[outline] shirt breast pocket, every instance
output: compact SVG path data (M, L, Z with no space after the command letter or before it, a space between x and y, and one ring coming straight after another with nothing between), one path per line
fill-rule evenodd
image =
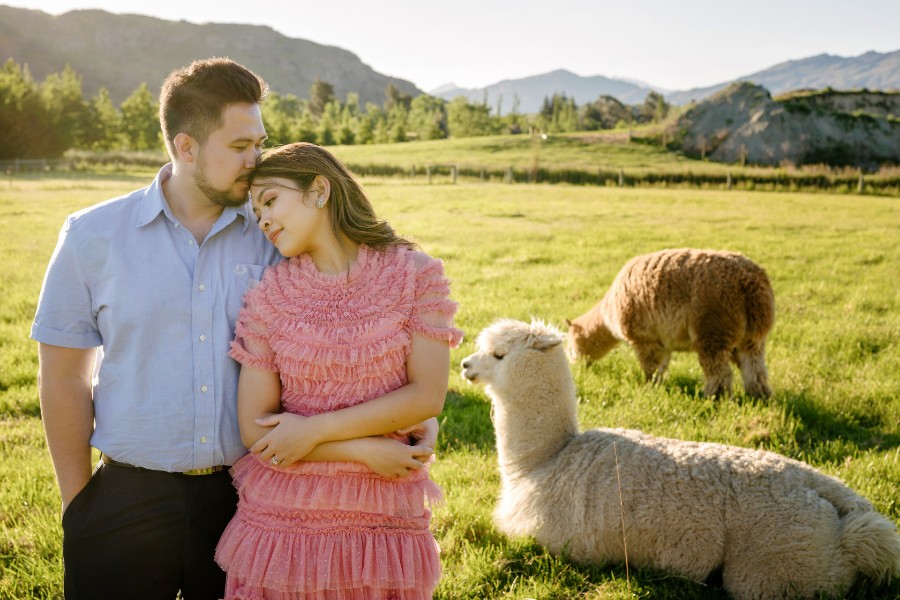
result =
M226 297L228 317L233 327L233 325L242 306L245 293L257 285L262 278L266 265L259 265L244 263L235 263L232 268L231 274L228 278L228 289Z

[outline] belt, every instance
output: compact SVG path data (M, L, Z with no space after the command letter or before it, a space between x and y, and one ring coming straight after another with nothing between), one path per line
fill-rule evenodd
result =
M216 465L210 467L175 473L179 474L191 476L211 474L229 469L229 466L221 465ZM101 454L101 460L104 464L112 466L134 469L150 470L123 462L117 461L104 454Z

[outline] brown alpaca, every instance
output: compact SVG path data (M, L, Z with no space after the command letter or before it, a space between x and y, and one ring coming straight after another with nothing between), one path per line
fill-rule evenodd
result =
M774 322L774 296L768 277L763 269L741 254L721 251L686 249L669 249L632 258L620 271L602 300L588 312L570 322L566 350L571 360L583 357L593 360L603 357L621 340L633 346L648 381L660 382L674 350L697 352L705 377L704 395L715 396L731 392L732 373L729 361L733 361L741 370L745 392L749 395L767 397L771 394L765 361L765 340Z

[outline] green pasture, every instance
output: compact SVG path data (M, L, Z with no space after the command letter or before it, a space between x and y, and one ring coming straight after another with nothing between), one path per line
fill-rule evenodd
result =
M332 149L345 161L356 164L388 164L408 167L413 165L422 166L428 163L472 166L530 168L536 166L554 169L575 169L594 170L599 167L660 172L686 170L690 167L724 172L728 166L691 160L656 146L631 142L627 130L613 133L603 132L550 134L543 138L537 135L507 135L411 142L404 144L337 146Z
M508 539L494 528L490 519L499 484L489 406L482 389L467 385L458 374L458 362L472 351L476 334L496 318L541 319L558 324L589 309L600 297L620 267L633 255L669 247L717 248L743 252L767 269L775 290L778 317L768 343L768 364L774 397L764 402L741 395L716 401L700 398L701 372L694 356L677 354L662 386L646 386L631 350L622 346L599 363L574 365L582 425L638 428L658 435L767 449L800 459L842 479L900 524L900 207L896 198L844 195L470 183L428 186L418 180L365 180L377 209L401 232L416 238L427 252L443 259L460 307L456 323L467 333L463 345L452 353L453 368L433 475L447 496L434 512L433 529L441 547L444 576L435 596L441 599L602 599L725 599L718 586L687 581L671 574L614 565L581 565L547 554L531 539ZM0 599L63 597L58 495L42 434L36 387L36 345L27 338L43 274L66 213L144 185L149 175L0 180L0 260L5 266L0 317ZM877 592L859 587L849 597L887 599L900 598L900 580ZM350 148L339 148L342 158L356 163Z

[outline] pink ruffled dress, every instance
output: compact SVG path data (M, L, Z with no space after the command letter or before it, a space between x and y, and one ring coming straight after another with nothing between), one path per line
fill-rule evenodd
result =
M403 600L430 598L441 573L437 545L429 529L431 513L427 504L441 497L439 488L429 478L426 467L401 480L384 478L357 462L299 462L286 468L275 468L249 454L233 464L232 473L240 498L236 515L225 530L217 548L216 560L227 572L226 598L245 600L325 599L358 600L380 598ZM268 269L259 285L247 294L230 354L243 365L281 373L283 410L307 416L335 410L376 398L407 384L406 365L413 333L445 341L452 347L458 346L463 334L451 324L457 305L449 299L449 286L440 261L402 247L379 253L363 245L349 274L333 275L319 273L309 256L303 254Z

